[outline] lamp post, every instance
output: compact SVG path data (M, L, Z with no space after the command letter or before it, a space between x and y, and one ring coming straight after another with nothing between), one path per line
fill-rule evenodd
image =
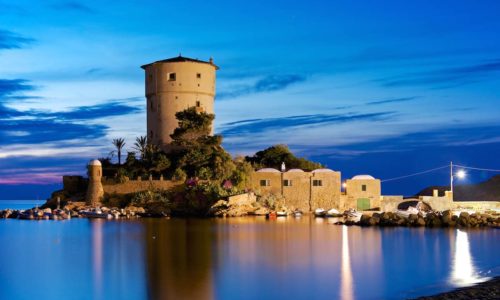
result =
M460 170L455 174L453 174L453 164L454 163L450 162L450 190L453 196L453 187L454 177L457 177L458 179L462 179L466 177L466 173L464 170Z

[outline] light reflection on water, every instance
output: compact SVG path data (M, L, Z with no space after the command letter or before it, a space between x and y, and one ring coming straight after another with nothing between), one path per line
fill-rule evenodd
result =
M455 247L454 252L452 269L450 279L451 283L457 286L464 286L485 281L489 279L488 277L478 274L471 255L469 242L468 233L457 228L455 239Z
M49 299L57 298L88 299L279 299L289 298L398 299L436 293L483 280L488 271L490 276L500 275L500 259L496 253L500 243L499 230L481 230L459 231L449 229L366 228L331 225L325 220L304 217L299 219L285 218L275 221L258 218L210 219L148 219L133 221L115 221L76 219L61 222L43 221L0 220L0 298L11 299L28 298Z

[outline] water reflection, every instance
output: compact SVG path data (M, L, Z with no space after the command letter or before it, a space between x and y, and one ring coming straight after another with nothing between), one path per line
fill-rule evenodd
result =
M93 287L94 299L103 299L103 292L102 288L103 278L103 224L104 220L98 219L92 221L90 225L91 226L92 240L92 267L93 283Z
M487 278L482 277L478 275L471 256L469 240L468 233L459 229L456 230L454 253L452 269L450 278L450 282L455 285L460 286L464 286L469 285L487 280Z
M205 220L177 219L173 220L144 220L145 232L147 280L148 287L148 298L153 299L214 299L213 292L212 272L213 267L212 258L213 235L210 227Z
M352 275L350 257L349 253L348 228L347 226L342 226L342 250L341 273L341 281L340 294L340 298L344 300L350 300L355 298L353 296Z

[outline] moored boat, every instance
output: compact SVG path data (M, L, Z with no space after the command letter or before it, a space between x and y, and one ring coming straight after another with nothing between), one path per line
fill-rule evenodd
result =
M314 213L315 217L324 217L326 213L326 211L322 208L319 208L315 209Z
M289 214L285 211L277 211L276 214L277 217L285 217Z
M339 217L343 215L337 210L333 208L329 210L325 213L326 218L327 217Z
M100 218L111 219L113 216L110 214L102 212L103 211L99 208L94 208L96 209L93 209L82 211L80 213L83 217L92 218Z

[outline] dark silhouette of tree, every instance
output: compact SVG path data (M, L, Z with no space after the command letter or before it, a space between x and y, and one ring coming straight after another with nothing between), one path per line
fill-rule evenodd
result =
M125 146L125 142L123 138L116 138L118 139L113 139L112 144L116 147L117 151L118 160L118 164L121 165L121 152L124 146Z
M146 154L148 144L146 136L141 136L136 138L136 142L134 144L134 149L138 151L140 154L141 155L141 159L145 159L144 158Z

